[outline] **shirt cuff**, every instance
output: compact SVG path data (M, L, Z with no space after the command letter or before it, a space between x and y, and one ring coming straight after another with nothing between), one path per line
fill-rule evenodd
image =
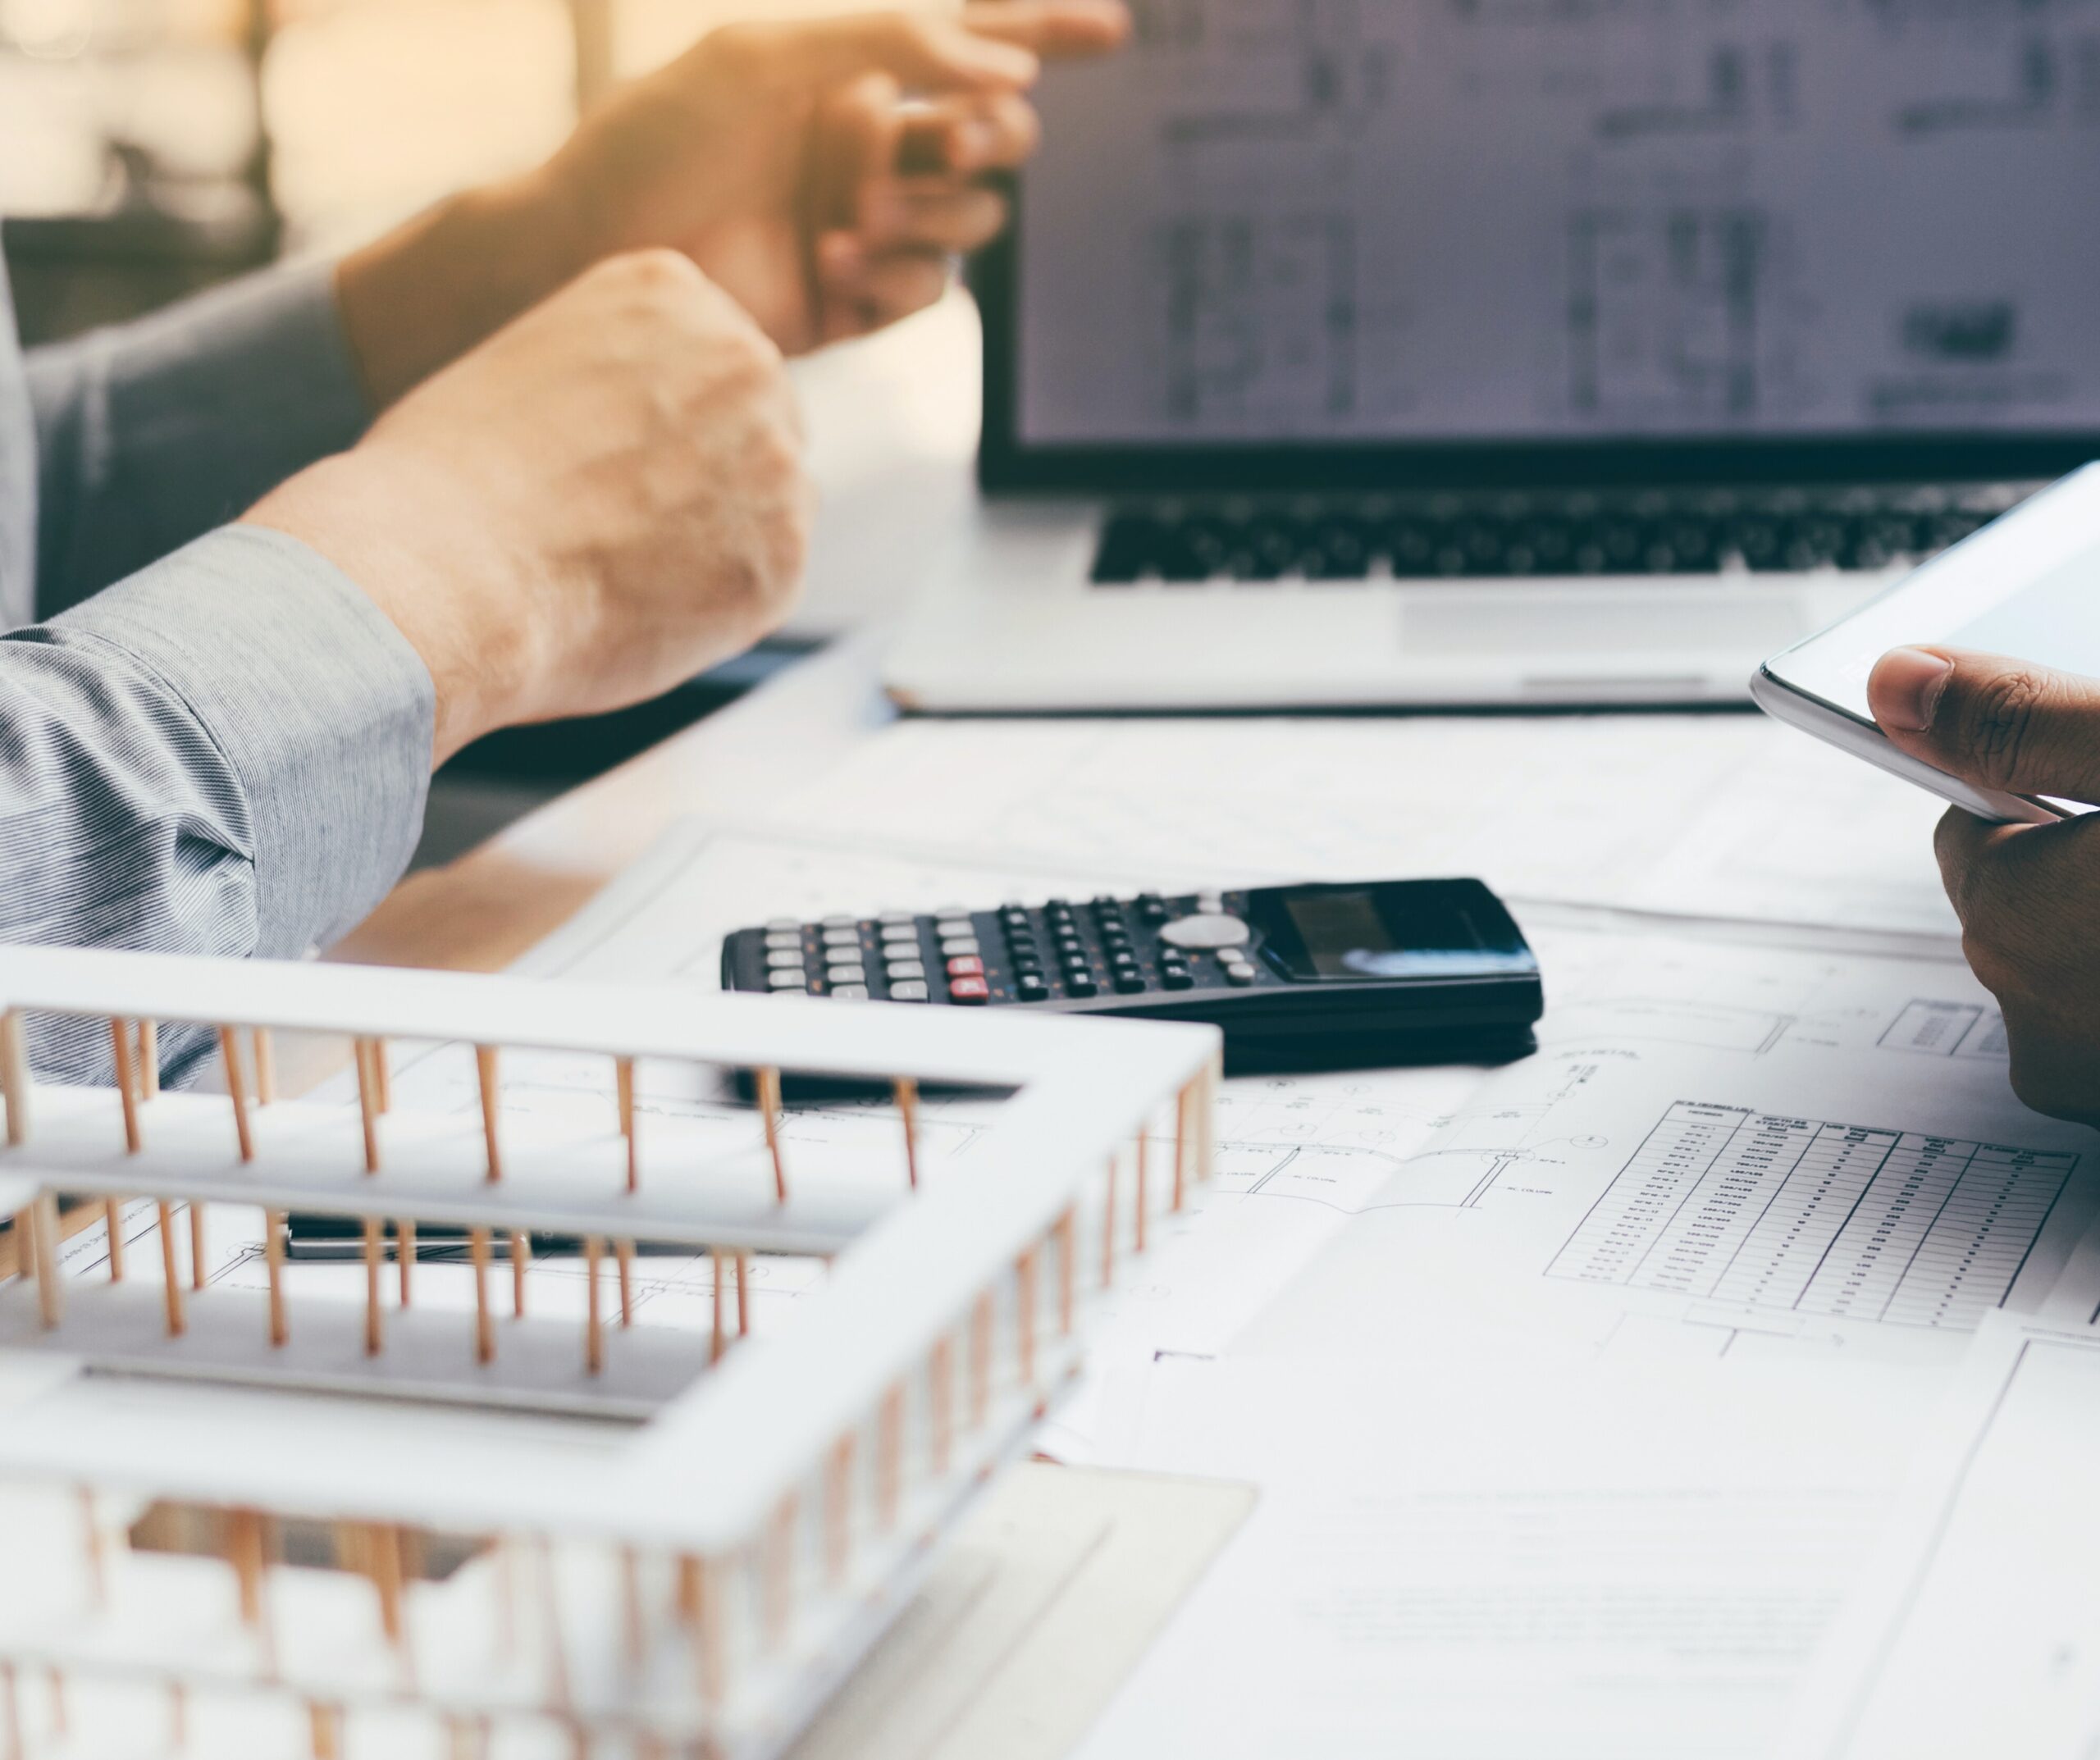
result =
M342 572L295 538L261 528L230 527L212 533L53 621L55 627L117 644L152 669L197 717L229 764L245 795L253 840L259 955L294 958L340 937L371 911L405 869L421 832L434 737L435 687L422 659L383 612Z

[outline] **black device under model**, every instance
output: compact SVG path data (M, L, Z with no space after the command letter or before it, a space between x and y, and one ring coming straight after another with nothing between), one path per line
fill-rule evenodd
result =
M724 989L954 1006L1010 1007L1216 1024L1224 1031L1228 1071L1312 1070L1408 1063L1503 1060L1529 1052L1544 1002L1537 960L1505 906L1478 880L1443 879L1289 886L1005 906L774 922L731 934L722 952Z

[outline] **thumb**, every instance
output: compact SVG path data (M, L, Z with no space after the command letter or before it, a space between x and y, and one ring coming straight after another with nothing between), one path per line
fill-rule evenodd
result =
M2100 681L2000 657L1936 647L1902 647L1884 654L1874 668L1867 685L1868 702L1879 727L1898 749L1972 784L2007 793L2058 796L2091 804L2100 803Z

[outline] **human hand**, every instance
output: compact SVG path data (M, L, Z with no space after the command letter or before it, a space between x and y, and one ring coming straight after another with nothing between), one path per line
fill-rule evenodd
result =
M2046 825L1990 824L1956 807L1942 818L1934 841L1944 882L1964 928L1964 949L1973 970L2002 1005L2011 1055L2011 1084L2026 1104L2061 1116L2100 1124L2100 814ZM1968 782L1993 790L2100 804L2100 682L2007 659L1948 649L1902 648L1883 656L1869 679L1869 701L1879 725L1898 749Z
M497 726L609 710L654 695L746 646L784 618L799 585L813 504L801 465L801 432L778 351L737 303L679 254L660 250L610 258L421 385L381 419L358 447L296 476L246 517L300 539L337 565L376 600L427 662L438 693L434 763Z
M605 256L654 247L678 249L739 301L783 349L795 353L891 322L934 301L945 287L951 253L983 245L1004 223L1004 201L975 180L1024 159L1037 141L1038 121L1023 95L1044 57L1093 53L1115 47L1129 26L1121 0L982 0L954 17L880 12L815 22L740 25L718 28L672 65L614 95L537 171L455 196L345 258L336 271L339 306L364 390L380 409Z
M1039 57L1100 54L1120 44L1130 25L1121 0L978 0L954 17L900 13L726 26L710 32L677 62L615 96L586 121L547 169L557 212L570 215L587 254L656 245L681 249L741 302L788 353L876 329L933 303L946 286L949 258L987 244L1005 222L1004 201L976 180L1024 160L1038 143L1039 124L1022 93L1037 75Z

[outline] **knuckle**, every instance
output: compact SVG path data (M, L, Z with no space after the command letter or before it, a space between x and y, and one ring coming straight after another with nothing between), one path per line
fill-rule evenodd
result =
M2022 668L2009 668L1973 686L1963 694L1959 731L1965 748L1980 778L1993 787L2007 787L2017 777L2037 741L2036 726L2048 696L2047 685L2037 674Z
M680 252L666 247L655 247L625 253L606 260L599 271L612 286L646 304L673 303L691 294L694 289L705 284L705 277L691 259Z

